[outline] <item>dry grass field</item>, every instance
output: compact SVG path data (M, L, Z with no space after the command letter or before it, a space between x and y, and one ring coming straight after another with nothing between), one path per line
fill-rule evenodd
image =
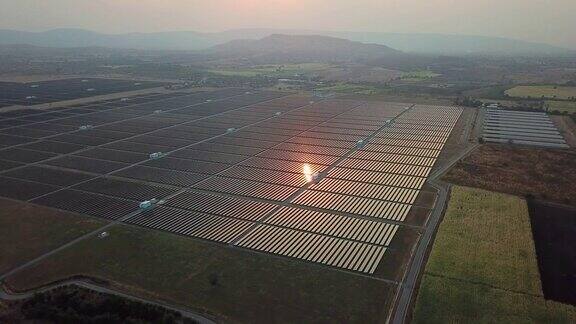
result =
M170 303L181 304L202 313L210 314L227 323L319 323L323 322L344 323L373 323L385 320L396 286L378 280L346 273L339 270L237 249L154 230L121 225L109 229L110 236L104 239L93 238L85 240L35 265L22 270L6 280L9 286L18 290L24 290L76 276L85 276L107 281L114 287L145 298L160 299Z
M82 216L6 199L0 199L0 274L78 237L105 225L105 221L97 220Z
M507 145L487 144L479 147L472 154L456 164L444 177L445 181L465 186L483 188L488 190L513 194L521 196L532 195L541 200L551 201L565 204L576 205L576 152L569 150L542 149Z
M464 187L454 186L446 214L438 233L421 283L413 317L413 323L573 323L576 319L576 307L545 300L542 292L527 206L525 200L513 196Z

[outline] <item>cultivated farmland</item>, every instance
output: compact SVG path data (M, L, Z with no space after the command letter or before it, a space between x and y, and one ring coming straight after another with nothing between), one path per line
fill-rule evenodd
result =
M454 186L448 208L438 233L422 280L413 318L415 323L480 322L509 322L520 323L536 321L541 322L568 323L576 321L576 308L566 305L545 300L541 289L534 245L526 202L522 198L480 190Z

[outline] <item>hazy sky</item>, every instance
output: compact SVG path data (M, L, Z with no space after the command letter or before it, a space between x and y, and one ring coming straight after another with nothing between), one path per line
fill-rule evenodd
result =
M544 42L576 48L576 0L0 0L0 28L37 31L65 27L76 27L111 33L187 30L206 31L220 31L229 29L258 27L350 31L407 32L425 32L498 36Z

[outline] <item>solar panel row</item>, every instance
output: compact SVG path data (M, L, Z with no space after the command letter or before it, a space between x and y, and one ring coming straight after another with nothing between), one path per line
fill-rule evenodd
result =
M239 241L238 246L266 252L300 259L361 272L365 272L370 273L374 272L386 249L382 246L374 245L301 231L265 225L260 225Z
M512 143L554 148L569 148L564 139L546 113L499 110L487 109L483 127L483 138L489 142Z

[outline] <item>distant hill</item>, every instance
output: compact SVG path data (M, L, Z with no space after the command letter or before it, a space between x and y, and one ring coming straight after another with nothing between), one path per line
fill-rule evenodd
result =
M0 30L0 44L25 44L37 46L52 47L76 48L81 47L99 47L140 49L153 50L194 50L205 49L229 40L222 41L216 40L213 35L186 31L182 32L141 33L111 34L103 34L81 29L57 29L44 32L30 32L10 30Z
M25 44L52 47L99 47L172 50L202 50L237 39L258 39L275 34L306 35L317 35L328 36L366 43L385 45L401 51L417 54L456 55L476 54L497 55L557 55L572 54L576 52L562 48L545 44L495 37L435 34L414 34L355 32L329 32L305 30L247 29L241 29L215 33L205 33L190 31L149 33L105 34L79 29L58 29L44 32L29 32L9 30L0 30L0 44Z
M313 35L290 35L274 34L258 40L234 40L221 45L217 45L208 50L208 53L217 58L237 58L248 59L262 63L289 62L312 62L316 61L347 62L370 61L386 57L403 55L403 53L387 46L375 44L366 44L333 37Z
M467 55L471 54L486 55L576 55L576 51L547 44L499 37L439 34L429 33L392 33L370 32L337 32L308 30L280 29L238 29L218 33L219 37L223 39L258 39L273 34L323 35L351 40L366 43L381 44L407 53L441 55Z

